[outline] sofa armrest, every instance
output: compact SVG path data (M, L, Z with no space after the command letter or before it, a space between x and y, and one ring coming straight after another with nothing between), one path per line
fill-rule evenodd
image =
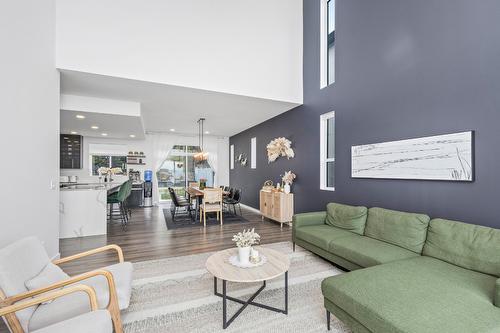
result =
M496 307L500 307L500 278L496 280L495 288L494 299L494 304Z
M57 282L48 286L40 288L25 292L15 295L3 300L3 304L10 305L28 298L34 297L44 293L68 286L96 276L104 276L107 280L109 291L109 303L117 302L116 289L114 281L113 276L110 272L103 269L85 273L75 276L69 278L62 281Z
M122 249L117 245L113 244L112 244L110 245L109 245L94 249L80 253L70 256L59 259L53 260L53 263L57 265L83 258L89 256L108 251L113 251L117 253L119 263L120 263L124 262L124 258Z
M321 211L319 212L312 212L296 214L293 217L293 224L292 222L293 229L300 227L314 225L321 225L325 223L326 215L326 211Z
M93 288L89 286L85 285L76 285L61 289L60 289L43 294L33 298L29 298L28 300L12 304L13 303L11 299L6 299L1 303L11 304L4 307L0 308L0 316L4 316L8 314L13 313L25 309L34 305L37 305L73 293L79 292L83 292L88 294L91 311L94 311L98 309L97 297Z

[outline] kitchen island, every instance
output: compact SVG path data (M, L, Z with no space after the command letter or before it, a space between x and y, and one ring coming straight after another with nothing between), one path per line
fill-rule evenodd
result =
M60 206L59 213L60 217L59 238L72 238L99 235L105 235L107 232L107 198L108 194L118 191L123 182L111 182L109 183L90 183L64 184L60 189Z

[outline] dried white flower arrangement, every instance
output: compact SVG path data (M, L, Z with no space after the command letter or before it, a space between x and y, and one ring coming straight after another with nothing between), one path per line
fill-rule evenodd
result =
M282 176L282 180L284 184L288 184L291 185L296 177L296 176L292 171L288 171Z
M284 137L280 137L272 140L267 146L268 163L274 162L277 158L281 156L286 157L289 159L295 157L294 151L291 147L292 142Z
M232 241L236 242L236 246L240 248L251 246L259 243L260 241L260 236L257 232L256 234L254 227L253 229L244 230L233 236Z

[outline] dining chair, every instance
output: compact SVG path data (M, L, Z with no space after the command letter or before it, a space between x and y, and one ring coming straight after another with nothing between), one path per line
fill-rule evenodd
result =
M228 206L233 206L235 216L236 215L237 215L236 209L236 205L238 205L240 211L240 215L242 215L241 204L241 198L242 190L240 189L236 189L235 191L234 189L233 195L224 199L224 204Z
M190 218L192 218L192 214L191 203L185 199L179 197L173 188L169 187L168 190L172 201L171 210L172 219L175 223L175 218L178 214L178 213L184 209L189 214Z
M185 194L186 200L187 200L192 203L194 202L192 201L197 199L197 197L193 196L191 196L189 192L189 188L199 188L199 182L193 181L189 182L188 183L188 187L185 192Z
M51 261L40 240L35 237L27 237L0 249L0 304L8 306L19 304L34 297L44 295L49 292L65 289L76 284L83 284L93 288L97 297L98 308L107 310L110 314L116 333L122 333L120 310L128 308L132 290L132 279L133 267L130 262L124 262L123 252L118 245L110 245ZM30 332L38 330L88 312L88 301L80 295L66 295L49 302L5 314L4 319L12 332ZM107 251L116 252L119 263L74 276L70 276L61 269L59 265Z
M204 227L206 227L206 213L215 212L218 220L220 219L220 224L223 224L222 208L223 202L222 189L218 188L214 189L205 189L203 198L202 203L200 207L200 224L203 218Z

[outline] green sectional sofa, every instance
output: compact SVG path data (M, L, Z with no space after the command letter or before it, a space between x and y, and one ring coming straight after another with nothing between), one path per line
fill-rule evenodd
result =
M326 212L295 214L293 224L293 243L313 252L350 272L325 279L321 284L327 316L328 330L330 326L330 312L349 326L353 332L394 333L404 332L413 333L459 333L500 332L500 230L442 219L430 219L428 215L402 212L379 208L356 207L334 203L329 203Z

